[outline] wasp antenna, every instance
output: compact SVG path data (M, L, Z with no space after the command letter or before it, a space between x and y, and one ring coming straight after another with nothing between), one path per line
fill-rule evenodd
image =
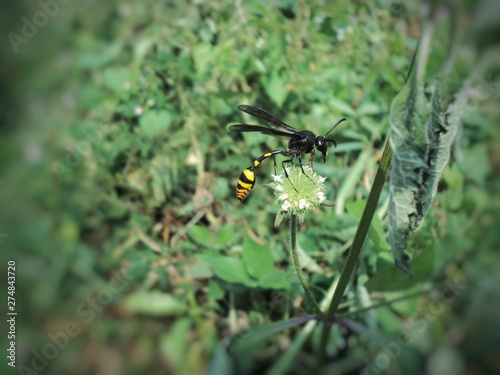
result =
M337 145L337 142L335 140L331 139L324 139L328 142L334 143L333 144L336 149Z
M339 120L328 132L325 136L326 139L330 133L341 123L344 121L346 121L346 118L343 118Z

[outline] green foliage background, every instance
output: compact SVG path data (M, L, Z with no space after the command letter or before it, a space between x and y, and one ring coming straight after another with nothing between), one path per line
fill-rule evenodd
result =
M282 370L273 365L279 358L291 372L309 371L320 340L315 330L294 359L283 356L299 336L297 327L278 333L243 356L229 356L223 349L223 338L249 327L302 315L311 311L289 265L286 227L273 228L277 208L264 184L271 181L272 161L259 166L257 185L243 205L234 198L234 188L240 172L265 151L286 147L286 141L258 134L235 135L227 131L227 124L251 120L235 109L241 103L263 107L294 126L323 134L342 116L349 120L332 134L338 144L324 165L317 158L314 170L327 178L327 199L336 203L307 218L297 237L303 252L301 261L319 301L337 280L372 182L388 131L388 113L392 99L402 89L421 28L420 2L369 1L209 1L71 2L61 6L42 28L15 52L7 37L3 38L0 155L2 161L0 233L3 274L8 259L16 260L17 365L33 369L33 358L58 337L75 333L38 372L55 374L250 373ZM348 287L346 312L431 287L431 293L355 315L354 319L372 333L392 342L412 321L426 322L410 344L389 362L391 373L440 373L478 373L500 369L496 354L500 348L498 270L500 181L496 173L499 163L499 71L478 79L462 119L463 127L450 164L445 168L433 208L420 228L408 238L415 276L412 280L395 268L387 238L388 191L384 191L352 284ZM329 372L356 373L373 363L384 349L374 338L337 327L331 333ZM499 45L493 35L499 24L493 15L494 2L460 4L465 31L460 45L478 56ZM22 32L22 17L32 18L41 5L22 1L1 14L3 35ZM446 57L447 21L438 22L427 72L433 77ZM432 313L433 294L451 283L466 286L439 313ZM7 288L2 288L2 300L7 301Z

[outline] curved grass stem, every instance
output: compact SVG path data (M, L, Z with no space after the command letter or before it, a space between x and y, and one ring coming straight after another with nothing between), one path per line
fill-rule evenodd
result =
M378 204L379 199L389 170L392 154L392 150L388 141L385 146L373 184L371 189L359 224L356 231L351 248L349 252L331 301L326 316L326 322L332 322L338 309L341 300L355 267L360 254ZM320 359L318 363L321 366L326 356L326 350L331 324L324 324L321 339L321 347Z

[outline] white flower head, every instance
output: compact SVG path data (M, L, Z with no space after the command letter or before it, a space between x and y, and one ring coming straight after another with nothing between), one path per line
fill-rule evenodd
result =
M282 195L278 196L278 199L282 201L286 201L289 196L288 194L284 193L285 194L280 194Z
M316 194L318 194L318 198L321 204L326 198L326 197L324 193L322 192L324 191L320 191Z
M291 206L290 202L286 201L282 204L281 209L283 211L288 211L288 210Z
M283 218L290 215L296 215L300 218L304 218L306 213L310 212L324 202L326 198L324 192L326 189L324 182L326 178L318 175L310 166L303 166L304 174L300 167L287 168L288 179L284 172L274 177L274 181L267 186L274 188L274 193L280 205L280 210L275 221L275 225L279 225Z

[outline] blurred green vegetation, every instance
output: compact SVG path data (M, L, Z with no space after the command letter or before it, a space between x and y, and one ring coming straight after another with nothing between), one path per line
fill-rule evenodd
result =
M25 40L4 38L1 53L1 206L0 225L2 270L6 270L7 259L16 260L17 373L84 374L240 374L261 373L273 367L274 373L309 373L314 365L320 331L316 329L302 341L300 326L281 331L242 356L226 352L224 339L249 327L306 315L312 311L290 266L286 225L273 228L277 206L264 184L271 181L272 160L259 166L256 186L243 205L236 200L234 190L239 173L266 150L287 147L284 140L258 134L237 135L226 130L229 123L252 122L235 108L242 103L260 106L294 126L323 134L342 116L349 120L332 134L338 145L323 165L317 157L314 169L327 178L327 199L336 203L307 217L298 234L303 266L319 301L337 281L374 176L388 130L388 113L391 100L402 89L421 28L421 2L373 1L172 1L53 3L52 14L33 36L25 39L25 21L44 23L33 18L42 9L40 3L20 2L1 14L3 36L13 31ZM426 294L351 316L368 334L335 325L331 333L327 371L345 374L364 373L448 374L500 372L499 267L496 251L500 245L500 180L496 174L499 164L499 70L478 79L462 119L463 127L432 208L419 230L410 236L408 249L415 267L413 280L394 268L387 236L388 191L384 191L342 314L426 289ZM478 57L497 47L498 15L494 0L461 4L462 47ZM437 25L428 72L436 75L446 54L447 24L445 10ZM405 332L413 332L412 340L397 351L392 343ZM291 358L282 355L298 344L298 354ZM389 345L381 345L373 336L383 337ZM7 301L7 289L2 287L2 300Z

